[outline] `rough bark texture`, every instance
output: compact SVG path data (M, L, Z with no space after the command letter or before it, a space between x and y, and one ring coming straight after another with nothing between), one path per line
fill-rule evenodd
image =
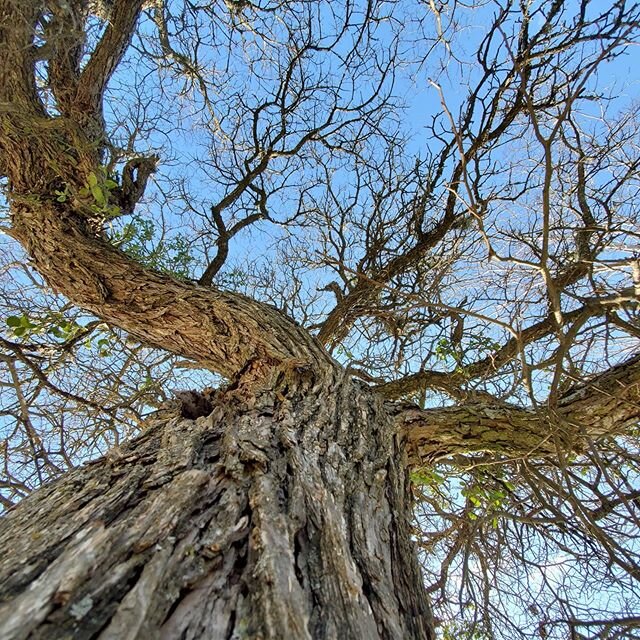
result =
M518 457L539 457L556 456L559 447L566 451L580 452L593 440L622 433L640 420L640 356L636 356L592 379L574 387L561 397L555 407L540 406L533 408L525 408L506 403L490 402L470 402L457 406L421 410L414 406L403 406L389 403L389 410L396 413L399 431L404 434L409 450L409 464L417 466L432 463L440 458L475 452L489 452Z
M144 341L198 360L203 365L231 378L251 363L262 362L265 376L275 367L327 367L332 362L312 337L274 309L238 294L219 291L176 280L144 268L108 244L102 236L103 220L98 219L89 199L80 196L89 176L101 175L100 159L105 143L101 112L104 88L130 41L143 1L115 3L108 27L83 70L60 50L52 59L53 70L65 70L66 97L59 106L62 115L47 115L36 91L34 29L43 8L36 0L1 0L0 5L0 40L15 62L0 65L0 170L7 175L11 202L12 234L26 248L40 274L56 289L72 301L110 321ZM81 20L83 3L65 3L58 11L69 11L69 20ZM61 189L69 194L65 202L57 202L56 192ZM82 42L82 33L77 33L78 47ZM64 50L71 45L65 38Z
M56 205L54 199L42 201L34 197L32 202L14 203L12 233L29 252L37 269L54 287L80 306L121 327L143 341L196 360L204 365L230 378L251 363L263 362L266 372L278 366L286 368L301 367L326 368L332 366L332 361L310 334L274 308L237 293L221 291L178 280L142 267L103 240L89 234L81 218L67 206Z
M35 493L0 522L0 541L6 552L0 562L0 616L3 639L34 638L355 638L433 638L431 617L410 538L409 525L411 502L401 444L381 401L353 383L336 376L320 379L282 376L275 388L256 395L241 383L212 397L212 414L194 421L160 413L140 438Z
M196 414L204 406L212 413L193 420L161 413L138 440L34 493L0 522L0 638L275 638L432 639L431 616L410 537L411 498L406 477L407 464L422 465L443 456L479 451L552 455L558 437L565 448L578 449L589 437L612 433L640 417L640 368L636 360L561 399L553 408L530 410L503 404L472 403L455 408L427 411L383 403L410 390L383 384L376 395L351 381L311 335L275 309L241 295L185 282L146 269L106 242L99 213L83 193L90 177L103 176L107 136L102 118L104 89L132 38L143 0L114 0L100 41L81 69L87 2L0 1L0 174L7 179L14 237L21 242L47 283L77 304L145 342L183 355L237 382L206 401L192 403ZM333 343L349 330L355 306L370 302L394 273L419 259L454 224L452 191L445 215L434 231L421 234L414 248L367 281L362 280L328 317L319 336ZM36 85L36 60L48 59L48 79L57 110L47 113ZM34 34L46 11L51 34L44 51ZM514 356L515 340L492 359L491 365ZM139 184L132 201L114 203L126 213L143 191ZM550 327L542 323L527 334L532 339ZM426 383L423 375L408 381L417 388ZM490 364L483 361L475 368L482 373Z

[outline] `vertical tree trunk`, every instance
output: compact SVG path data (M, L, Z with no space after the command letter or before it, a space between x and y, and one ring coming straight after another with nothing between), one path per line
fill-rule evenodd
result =
M380 400L355 384L334 374L322 383L296 375L281 377L276 387L255 393L241 383L212 395L212 413L194 420L158 414L141 437L35 493L0 521L0 543L4 551L0 566L0 636L7 640L22 638L253 638L426 639L433 637L430 609L424 592L409 529L411 501L401 446Z

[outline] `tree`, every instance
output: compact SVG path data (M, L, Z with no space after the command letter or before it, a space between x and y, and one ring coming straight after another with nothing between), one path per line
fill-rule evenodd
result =
M8 315L2 356L14 395L3 416L16 427L5 440L5 515L0 524L4 555L0 562L0 616L4 637L197 638L434 638L439 624L444 637L630 637L637 631L639 483L640 360L634 355L638 333L638 190L637 105L608 78L619 78L639 27L640 5L633 2L520 2L434 3L282 1L253 2L0 0L0 163L9 210L6 232L23 247L37 272L64 301L40 293ZM610 588L592 600L550 577L549 562L568 559ZM219 375L225 384L162 398L177 361ZM438 106L423 135L410 134L416 106L400 100L414 91ZM127 425L141 434L82 467L78 464ZM434 620L428 594L446 615L452 587L461 596L453 620ZM119 374L86 360L85 350L106 355ZM71 469L14 505L31 488L27 468L40 484ZM97 380L116 380L111 393L86 388ZM55 415L60 403L84 409ZM514 601L529 617L515 616Z

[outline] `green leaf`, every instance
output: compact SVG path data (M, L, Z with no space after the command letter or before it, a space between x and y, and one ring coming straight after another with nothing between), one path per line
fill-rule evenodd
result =
M101 188L97 185L91 185L91 192L95 200L98 205L103 206L106 204L106 200Z
M98 181L97 177L95 173L91 172L87 177L87 181L88 185L92 188L98 185Z
M6 320L6 324L10 327L12 327L15 334L18 335L23 335L27 331L32 329L37 328L37 324L32 323L28 316L25 313L21 316L9 316ZM19 330L23 331L19 334L17 333L18 329Z

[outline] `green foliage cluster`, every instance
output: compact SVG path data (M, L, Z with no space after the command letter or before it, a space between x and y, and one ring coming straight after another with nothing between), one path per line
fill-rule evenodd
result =
M464 622L462 623L454 623L443 624L441 628L442 636L442 640L490 640L492 636L472 624Z
M75 320L67 317L61 312L52 311L40 316L26 313L19 315L10 315L5 319L5 323L12 337L24 341L40 336L45 336L63 344L79 339L80 344L88 349L95 348L99 357L106 357L112 354L112 346L107 329L107 325L103 323L98 326L104 330L95 333Z
M33 335L46 334L64 342L73 338L84 328L74 320L70 320L64 317L64 315L58 312L49 312L40 318L34 317L30 317L26 312L18 316L12 315L7 317L5 323L14 337L25 339Z
M448 464L440 473L434 468L427 467L414 471L411 475L411 480L424 491L437 500L442 508L455 511L464 511L468 519L473 520L483 519L490 520L492 528L497 528L500 515L510 505L510 494L516 491L516 487L505 475L504 470L495 469L492 473L477 471L471 472Z
M233 267L229 269L222 271L216 276L216 285L230 290L239 291L246 289L250 282L250 278L248 273L242 269L237 267Z
M179 234L167 239L161 236L158 240L158 229L153 220L134 214L129 221L120 228L112 231L111 236L111 242L128 255L144 266L165 273L182 278L190 278L191 267L195 259L191 254L191 245L185 235Z
M91 209L96 214L106 219L117 217L121 212L119 206L110 202L111 196L111 192L118 187L118 183L110 177L105 169L101 167L97 173L93 172L89 173L86 184L79 190L78 197L84 200L89 200ZM61 203L68 201L72 196L69 185L65 184L64 189L55 191L56 200Z
M445 337L439 339L436 344L434 350L434 354L437 359L443 362L451 360L457 365L456 372L464 374L465 370L465 366L464 361L466 352L472 353L474 358L483 353L493 353L499 349L502 345L494 339L483 335L475 334L469 334L465 339L465 347L452 341Z
M507 481L503 481L503 486L489 486L481 484L477 479L473 479L461 489L461 495L466 498L471 507L468 511L468 518L472 520L478 519L479 515L492 515L492 526L497 528L498 518L495 514L503 509L508 493L515 490L515 486L511 483Z

